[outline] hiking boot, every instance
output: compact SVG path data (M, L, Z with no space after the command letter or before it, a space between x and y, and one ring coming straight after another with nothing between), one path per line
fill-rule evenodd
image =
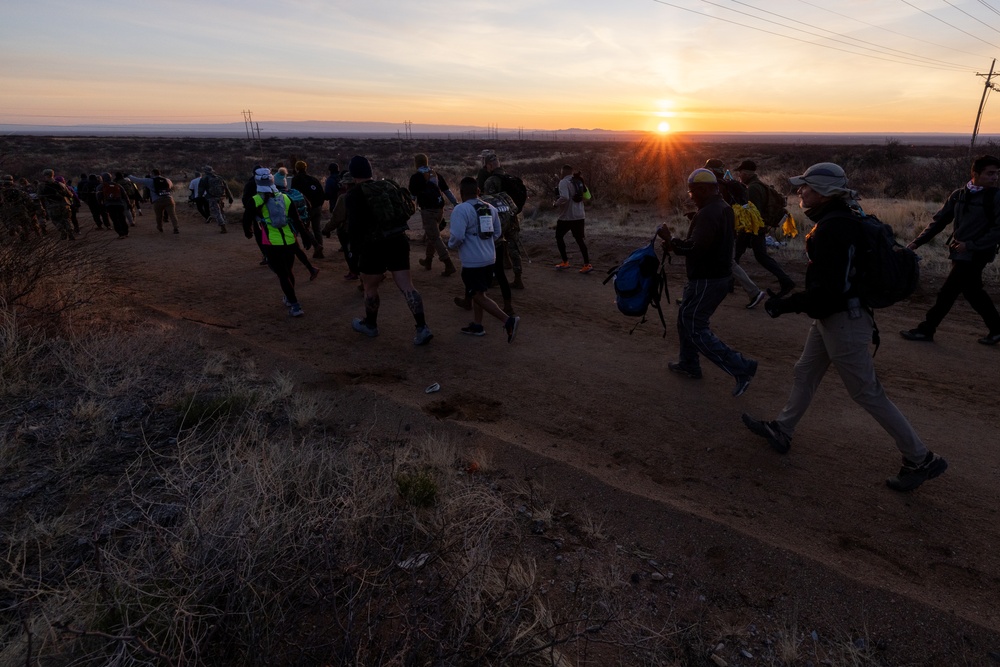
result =
M514 273L514 279L510 286L513 289L517 289L521 290L524 289L524 285L522 281L522 275L520 271Z
M519 325L520 317L514 316L509 316L506 321L503 327L507 335L507 342L511 344L514 339Z
M751 432L766 439L771 447L777 452L781 454L785 454L789 451L791 438L782 431L775 421L767 421L754 419L749 415L743 412L742 417L743 422Z
M289 306L289 315L292 317L300 317L304 315L304 312L299 303L294 303Z
M225 234L227 233L227 229L225 225L220 225L220 233Z
M443 260L445 267L444 271L441 274L442 277L448 277L456 273L456 268L450 258Z
M416 332L412 343L416 346L422 346L429 342L434 337L431 331L426 325L416 329Z
M763 290L760 290L756 296L750 298L748 304L746 305L746 309L753 309L763 301L767 295Z
M748 389L752 379L755 375L758 366L758 362L751 360L750 362L749 373L745 375L736 376L736 385L732 392L733 397L738 397L744 394Z
M979 344L988 345L992 346L1000 343L1000 333L989 333L985 337L978 339Z
M361 318L355 318L352 322L352 328L356 331L365 335L371 338L378 336L378 331L377 327L371 327Z
M913 329L907 330L901 330L900 333L901 337L909 341L929 342L933 342L933 334L929 334L917 328Z
M324 254L322 250L320 249L316 249L313 253L312 258L315 259L324 259Z
M482 325L473 322L467 326L462 328L461 331L463 334L475 336L483 336L486 334L485 329Z
M432 269L433 256L422 259L418 259L418 264L422 266L428 271Z
M310 271L310 275L309 280L310 282L315 280L317 278L320 271L318 268L313 267Z
M466 299L455 297L454 300L455 305L465 310L471 310L472 306L471 299L467 298Z
M557 269L560 270L570 268L570 263L567 261L563 261L553 266Z
M903 459L902 467L897 475L886 480L887 486L896 491L905 492L913 490L920 486L923 482L937 477L946 471L948 465L945 459L929 451L921 463L917 464Z
M591 263L586 263L588 264L583 265L581 269L579 271L580 274L586 274L591 272L595 269L594 268Z
M702 379L702 371L698 368L690 368L682 365L682 364L674 362L668 362L668 370L676 374L693 379Z

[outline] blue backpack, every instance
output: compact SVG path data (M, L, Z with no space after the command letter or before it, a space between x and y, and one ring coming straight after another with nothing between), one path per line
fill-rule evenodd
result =
M602 282L606 284L612 280L616 295L616 305L623 315L642 318L632 329L630 335L638 325L646 321L645 316L651 304L657 311L663 327L663 337L666 337L666 326L660 302L663 295L670 302L664 265L670 254L665 251L662 259L658 257L655 247L656 235L650 243L632 252L620 265L608 271L608 277Z

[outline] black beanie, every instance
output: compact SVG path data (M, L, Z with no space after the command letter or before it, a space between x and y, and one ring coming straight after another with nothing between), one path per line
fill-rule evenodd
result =
M355 156L351 158L348 166L348 170L352 177L359 179L371 178L373 174L371 165L368 159L362 156Z

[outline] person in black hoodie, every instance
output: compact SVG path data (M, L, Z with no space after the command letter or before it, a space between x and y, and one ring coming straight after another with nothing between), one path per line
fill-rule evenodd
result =
M731 349L711 331L709 319L727 295L732 274L732 260L735 238L734 215L732 208L721 196L717 177L710 169L697 169L687 178L690 195L699 210L693 219L686 239L672 238L666 224L657 228L657 235L668 241L675 253L685 257L687 279L679 309L677 322L680 346L679 362L668 362L668 369L677 374L694 379L702 378L699 355L704 356L737 380L732 396L740 396L746 391L757 369L757 362Z
M860 220L849 205L858 195L848 187L848 180L842 168L832 163L818 163L808 168L803 175L788 179L798 190L800 204L808 218L816 223L806 237L806 249L809 260L805 278L805 289L785 297L774 295L765 304L765 310L773 319L785 313L805 313L813 319L801 356L795 366L793 384L787 403L774 421L764 421L743 413L742 420L753 433L762 437L779 453L787 453L796 427L808 408L823 377L831 364L836 368L853 400L864 408L894 440L904 460L898 475L887 479L887 486L898 491L909 491L946 471L947 461L927 449L906 418L888 398L876 375L869 348L874 328L871 312L861 297L855 258L865 241Z
M1000 342L1000 314L983 285L982 274L986 266L995 259L1000 238L1000 191L997 186L1000 175L1000 159L984 154L972 164L972 179L963 187L953 192L943 206L933 217L933 221L908 247L914 250L928 242L949 224L954 222L954 233L949 245L949 257L952 262L951 270L932 307L927 313L923 322L913 329L900 331L905 340L931 342L938 327L953 306L959 295L963 295L968 302L981 317L988 328L988 334L977 341L983 345L995 345Z

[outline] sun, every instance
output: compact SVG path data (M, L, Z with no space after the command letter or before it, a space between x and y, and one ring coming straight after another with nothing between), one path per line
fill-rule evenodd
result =
M661 121L657 127L657 131L662 134L667 134L670 130L670 124L665 121Z

